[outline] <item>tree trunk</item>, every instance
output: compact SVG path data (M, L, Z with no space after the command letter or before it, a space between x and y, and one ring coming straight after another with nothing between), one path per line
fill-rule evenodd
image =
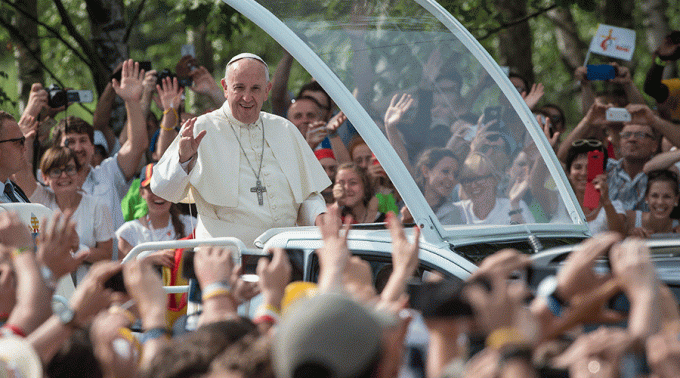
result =
M113 72L118 64L129 57L129 49L124 39L126 31L126 22L124 18L124 6L121 0L86 0L87 9L91 28L91 43L96 50L98 57L93 59L96 65L101 66L103 75L94 79L97 90L100 95L108 83L109 74ZM111 125L117 135L122 130L126 116L124 104L118 97L112 110Z
M520 75L527 79L529 83L533 83L535 79L534 76L532 58L532 34L528 22L523 22L519 24L508 28L499 33L499 44L500 60L501 64L509 66L511 71ZM527 0L496 0L496 3L500 10L505 20L516 20L527 16Z
M643 23L645 30L645 38L648 51L652 52L659 46L665 37L671 32L666 14L668 7L667 1L661 0L646 0L640 4L644 16ZM677 77L677 66L671 63L664 71L664 78Z
M44 77L44 73L42 68L34 56L41 57L41 51L40 42L38 38L38 24L20 12L17 12L13 23L17 30L21 30L23 39L29 45L25 47L23 43L16 43L15 55L18 74L18 95L20 106L20 113L22 113L29 96L30 90L33 83L43 83ZM24 0L17 5L37 20L37 0Z
M633 12L635 5L634 0L606 0L603 5L602 13L604 16L604 24L620 27L634 29L635 27L635 20L633 16Z
M567 68L568 71L573 73L577 67L582 66L589 46L584 41L579 38L576 25L570 10L567 8L557 8L548 12L548 17L555 26L555 30L557 45L561 59Z

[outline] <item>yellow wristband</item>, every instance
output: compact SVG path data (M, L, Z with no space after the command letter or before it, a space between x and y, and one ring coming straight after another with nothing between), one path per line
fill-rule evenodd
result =
M487 337L486 341L486 345L491 348L497 350L508 344L520 344L524 343L524 339L516 328L512 327L506 327L502 328L499 328L495 330Z
M170 107L170 108L164 110L163 113L164 116L171 111L172 111L176 118L176 122L175 125L179 123L179 115L177 111L174 107ZM166 131L170 131L174 130L174 126L173 128L167 128L162 125L162 122L161 124L161 129Z
M222 296L231 296L231 294L230 290L221 288L219 289L215 289L208 292L202 295L202 301L206 301L215 297Z

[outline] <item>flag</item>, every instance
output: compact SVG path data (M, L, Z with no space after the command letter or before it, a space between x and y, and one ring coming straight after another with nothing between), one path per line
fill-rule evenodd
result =
M589 52L624 60L631 60L635 47L635 31L631 29L621 28L603 24L600 24L597 31L590 44Z

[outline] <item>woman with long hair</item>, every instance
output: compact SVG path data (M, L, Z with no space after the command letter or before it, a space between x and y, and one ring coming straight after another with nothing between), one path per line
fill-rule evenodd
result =
M458 184L456 176L459 170L460 166L459 162L455 154L451 150L444 148L432 148L426 150L420 154L414 170L415 180L427 202L438 217L444 213L448 213L451 209L446 205L451 203L450 198Z
M151 191L150 184L154 163L145 166L140 177L140 194L147 204L148 213L140 218L125 223L116 231L119 253L122 259L135 246L143 242L178 240L191 234L197 221L194 217L181 214L178 205L160 198ZM172 268L174 264L174 250L161 250L149 256L156 264Z
M335 184L333 188L333 194L336 202L341 210L341 216L344 223L345 217L352 216L352 223L373 223L378 217L378 211L369 209L369 203L373 195L369 178L365 170L361 167L354 163L346 163L339 166L336 175Z
M672 212L678 205L678 201L680 197L678 175L674 172L667 170L656 170L648 173L648 179L645 197L645 200L649 208L649 212L635 211L629 211L628 216L630 235L647 238L654 234L667 233L676 233L680 231L679 221L670 217Z
M603 173L606 169L607 152L600 140L588 139L574 141L567 152L565 167L568 179L573 189L577 199L584 213L590 229L593 234L605 231L615 231L626 234L626 217L622 202L616 200L612 201L609 197L606 173L600 174L592 180L592 185L600 192L599 205L594 208L589 208L584 204L588 175L588 154L592 151L600 151L603 155Z

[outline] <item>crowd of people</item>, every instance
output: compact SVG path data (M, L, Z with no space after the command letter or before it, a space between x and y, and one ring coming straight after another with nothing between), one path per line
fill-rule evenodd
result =
M418 273L418 226L409 241L401 224L413 221L408 208L370 148L316 80L302 86L293 100L286 90L292 57L286 53L270 80L267 62L247 52L231 59L219 84L192 56L181 57L177 69L193 81L183 87L177 77L162 78L131 60L124 61L97 103L92 125L77 117L65 116L52 128L44 126L68 107L52 108L42 84L34 83L26 107L19 120L0 110L0 178L4 188L0 202L35 202L52 209L54 215L43 223L35 241L15 213L0 213L0 370L12 376L86 377L392 377L402 375L435 377L644 376L672 377L680 374L680 316L675 296L657 277L643 238L680 232L678 219L680 135L677 131L677 80L662 80L663 66L680 58L680 45L667 38L654 54L655 62L643 87L658 103L658 112L646 105L627 68L612 62L617 76L604 84L609 90L596 94L583 66L573 76L581 84L584 114L573 130L567 131L567 117L557 104L541 104L544 88L511 73L510 80L531 110L562 165L591 232L598 235L575 249L555 276L548 276L533 294L516 272L531 269L529 256L507 249L487 257L466 281L447 279L439 272ZM377 122L435 214L444 225L571 222L539 150L503 94L476 115L471 107L489 85L484 77L463 94L463 78L435 52L423 68L423 82L416 90L393 94ZM291 264L284 250L271 250L271 259L259 259L256 282L244 279L228 248L197 247L189 297L165 294L162 285L178 281L184 250L164 250L120 264L136 245L146 242L235 235L249 245L266 229L295 225L317 225L322 236L317 285L291 282ZM369 263L351 255L346 243L350 224L384 222L392 235L392 268L377 286ZM184 111L184 90L207 96L213 105L200 117ZM108 124L116 97L124 102L127 115L124 130L117 136ZM52 310L52 295L65 276L74 286L68 302ZM261 293L263 303L252 318L237 315L237 307ZM426 311L408 309L419 284L428 288ZM175 310L195 316L195 330L174 326ZM624 107L631 121L608 121L607 110ZM596 260L607 255L612 269L604 274L593 271ZM428 341L409 348L406 341L419 328ZM625 294L625 310L608 306L610 297ZM271 91L273 114L260 112ZM623 326L592 329L593 325L624 322ZM122 272L123 285L110 284Z

